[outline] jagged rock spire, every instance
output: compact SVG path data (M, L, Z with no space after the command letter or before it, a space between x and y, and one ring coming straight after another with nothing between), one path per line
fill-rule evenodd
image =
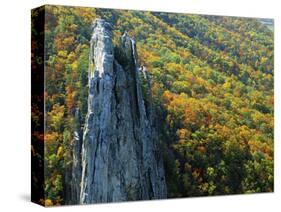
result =
M96 19L96 20L93 24L93 33L90 44L90 65L91 69L89 72L89 79L93 78L94 71L95 72L99 73L100 78L103 73L108 74L112 76L113 72L113 46L111 41L112 33L112 27L109 23L102 19Z
M145 106L139 76L139 71L135 41L129 37L126 32L120 39L120 46L116 47L118 53L113 51L112 36L112 28L110 24L101 19L97 19L94 24L93 35L91 41L89 79L88 111L84 129L82 153L82 174L80 198L81 203L109 202L134 200L166 198L167 193L162 159L157 141L157 135L153 127Z

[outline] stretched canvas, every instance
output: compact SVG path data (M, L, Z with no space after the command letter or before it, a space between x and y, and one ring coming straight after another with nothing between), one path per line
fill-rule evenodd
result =
M32 88L32 146L31 150L32 164L32 201L45 206L68 205L207 196L269 192L273 192L274 184L273 166L274 162L274 125L274 64L274 25L272 19L219 16L113 9L46 5L32 10L32 51L31 66Z

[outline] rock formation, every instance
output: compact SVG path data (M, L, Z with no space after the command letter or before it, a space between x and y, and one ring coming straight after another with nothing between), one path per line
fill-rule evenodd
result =
M71 188L70 195L69 193L70 199L69 204L78 204L80 201L80 192L81 188L80 184L81 182L82 168L81 160L82 140L81 123L81 119L80 115L79 108L76 108L75 113L75 122L72 149L72 169L71 184Z
M141 73L138 65L136 47L135 41L129 37L126 32L120 39L120 44L116 47L113 46L112 39L112 26L102 19L98 19L94 22L93 33L90 44L90 53L88 111L86 118L83 137L82 154L82 174L80 198L80 204L93 203L166 198L167 193L163 165L158 143L157 134L153 125L153 121L151 106L145 104L139 76Z

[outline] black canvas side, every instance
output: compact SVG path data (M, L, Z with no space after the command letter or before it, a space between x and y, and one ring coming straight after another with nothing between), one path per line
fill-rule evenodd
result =
M43 6L33 9L31 12L31 75L31 144L31 201L40 205L44 205L44 201L45 197L44 192L44 33L45 11L45 7Z

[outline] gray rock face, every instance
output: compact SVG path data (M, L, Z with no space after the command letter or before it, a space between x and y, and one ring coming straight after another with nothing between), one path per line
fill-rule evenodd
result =
M80 200L80 195L81 185L80 187L82 171L81 161L82 139L81 121L80 116L79 108L76 108L75 110L73 132L72 139L70 143L71 153L70 157L72 158L72 163L69 164L69 158L63 162L65 162L64 167L65 165L63 187L64 204L66 205L79 204Z
M78 204L80 199L80 193L81 187L80 185L82 172L81 159L82 141L81 122L79 109L77 108L75 112L75 122L73 140L72 151L73 163L72 161L71 183L70 204Z
M101 19L97 19L94 24L94 29L90 45L89 91L88 104L88 110L84 130L82 152L82 174L80 198L80 203L84 204L88 203L109 202L166 198L167 193L162 159L157 141L157 135L153 125L151 109L147 109L145 105L140 81L135 41L129 37L126 33L120 38L120 45L114 48L112 42L112 28L110 24Z

